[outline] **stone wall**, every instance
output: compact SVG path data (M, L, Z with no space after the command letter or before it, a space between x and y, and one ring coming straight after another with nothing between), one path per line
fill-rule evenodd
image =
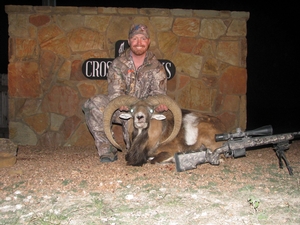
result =
M93 139L87 128L81 107L84 101L94 95L107 93L107 84L105 80L89 80L81 72L82 63L88 58L114 58L115 41L127 39L128 29L132 23L143 23L149 26L151 38L151 49L159 59L168 59L176 65L176 76L168 81L168 95L174 98L182 108L192 109L218 116L226 125L229 131L237 127L246 128L246 91L247 79L246 60L247 52L246 29L249 12L238 12L199 10L132 8L75 7L25 6L8 5L4 8L8 14L9 28L9 63L8 67L9 105L9 136L15 143L25 145L64 146L75 146L94 145Z

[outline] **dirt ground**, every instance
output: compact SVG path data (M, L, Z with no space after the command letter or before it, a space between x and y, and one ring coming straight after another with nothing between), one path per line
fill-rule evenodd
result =
M264 148L247 151L247 156L235 159L227 158L218 167L207 164L198 165L197 169L181 172L176 172L175 164L154 165L148 164L142 167L136 167L126 166L123 152L119 152L118 161L111 163L100 163L96 149L92 147L86 148L67 147L54 149L46 149L35 146L19 146L17 162L13 167L0 169L0 225L17 224L144 224L142 223L167 225L198 224L222 225L230 224L300 224L300 140L293 142L286 154L294 171L294 175L290 176L286 168L282 169L278 168L278 160L275 153L271 147Z

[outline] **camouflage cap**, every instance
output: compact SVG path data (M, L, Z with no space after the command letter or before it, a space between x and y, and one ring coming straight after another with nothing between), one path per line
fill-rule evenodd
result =
M142 24L133 24L130 29L129 32L128 37L129 39L133 37L134 35L139 34L143 34L146 38L150 38L150 37L147 26Z

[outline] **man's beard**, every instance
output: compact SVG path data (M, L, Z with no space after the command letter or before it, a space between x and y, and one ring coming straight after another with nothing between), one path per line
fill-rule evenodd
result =
M131 49L132 52L136 55L141 55L145 54L148 48L146 48L145 46L141 46L139 47L143 47L139 49L135 48L139 46L133 46Z

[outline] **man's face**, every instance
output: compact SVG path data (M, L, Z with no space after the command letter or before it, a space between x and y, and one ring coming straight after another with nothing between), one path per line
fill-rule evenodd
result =
M149 47L150 43L150 39L145 37L143 34L137 34L132 37L132 38L128 40L131 50L135 55L141 55L145 54Z

